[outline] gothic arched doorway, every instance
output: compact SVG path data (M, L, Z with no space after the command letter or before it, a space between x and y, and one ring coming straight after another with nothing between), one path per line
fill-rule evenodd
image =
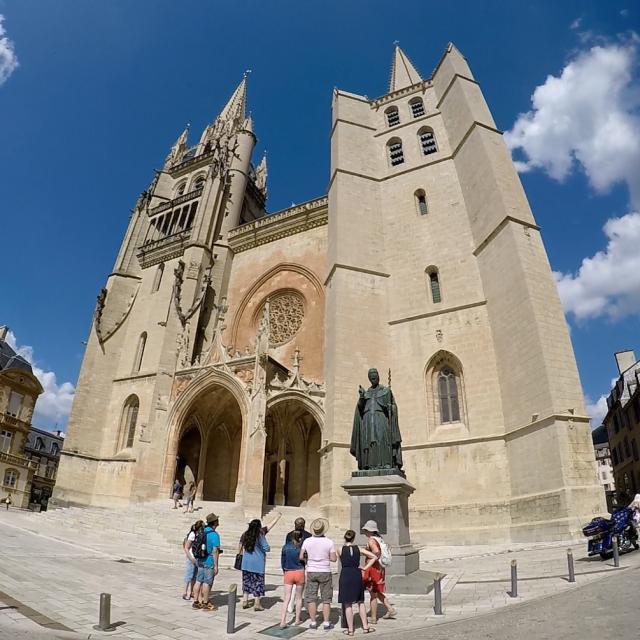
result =
M191 424L184 432L180 440L178 448L176 476L184 486L188 486L189 483L197 480L201 443L201 438L199 429L196 424Z
M235 501L242 437L242 412L234 395L227 389L219 385L213 385L198 395L193 402L184 422L185 425L199 425L200 428L188 426L179 440L177 474L178 479L187 481L188 470L197 479L198 497L203 500L222 501ZM181 474L181 467L186 470Z
M279 505L302 506L320 492L320 461L321 431L318 422L309 409L300 400L289 399L279 403L268 409L265 422L267 436L264 463L263 500L266 505Z

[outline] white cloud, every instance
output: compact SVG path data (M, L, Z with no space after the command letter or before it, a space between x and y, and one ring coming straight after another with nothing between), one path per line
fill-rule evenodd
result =
M13 332L9 331L6 338L7 343L20 355L31 363L34 374L38 379L43 387L44 391L39 397L36 404L33 421L36 426L41 422L52 427L56 422L59 426L65 424L69 415L75 392L75 387L70 381L58 385L55 372L43 370L35 364L32 346L19 345Z
M640 311L640 213L634 212L621 217L608 220L604 226L604 232L608 239L606 250L597 252L593 257L584 258L576 274L554 272L559 292L565 311L572 314L579 320L604 316L614 320Z
M591 425L593 429L601 425L608 409L605 395L601 395L594 404L587 395L585 398L586 408L587 415L591 417Z
M617 183L627 183L633 202L640 207L640 95L636 85L638 65L638 36L634 34L625 42L595 46L577 53L566 65L558 76L548 76L543 84L535 89L532 96L532 110L519 115L512 129L505 133L505 140L511 150L522 155L517 164L518 170L542 169L552 178L561 182L566 179L577 165L585 172L592 187L599 193L604 193Z
M578 29L581 25L582 21L582 17L579 17L574 20L573 21L570 26L570 29L574 30Z
M1 13L0 16L0 86L7 80L19 65L17 57L14 50L14 43L6 37L6 31L3 25L4 17Z

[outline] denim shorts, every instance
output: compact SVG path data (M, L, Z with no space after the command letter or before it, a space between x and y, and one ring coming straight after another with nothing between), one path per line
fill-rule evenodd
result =
M196 581L202 583L212 586L214 581L214 566L205 566L203 560L198 560L198 564L197 571Z
M190 582L195 580L197 575L197 565L192 562L188 559L185 559L184 576L184 583Z

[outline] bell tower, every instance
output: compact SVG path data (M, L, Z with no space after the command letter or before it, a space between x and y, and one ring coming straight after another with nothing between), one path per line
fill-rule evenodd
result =
M330 508L342 509L346 499L340 485L351 463L348 446L356 393L369 367L393 371L393 392L398 404L407 478L414 484L412 528L433 542L445 544L479 540L488 529L495 540L553 539L574 532L602 506L602 492L597 486L588 419L584 413L581 387L566 324L542 240L515 168L479 86L461 52L451 43L429 78L424 78L400 46L394 47L388 93L374 99L341 90L334 90L326 290L326 451L323 466L327 486L334 487Z
M256 142L251 118L246 113L247 78L246 74L218 116L205 128L196 144L191 144L189 126L180 134L148 188L143 191L135 205L114 268L100 294L78 383L55 493L62 502L114 503L157 496L166 444L166 415L175 370L197 366L211 347L217 307L226 296L233 257L226 242L229 229L265 215L266 183L260 188L250 159ZM114 472L120 479L113 483Z

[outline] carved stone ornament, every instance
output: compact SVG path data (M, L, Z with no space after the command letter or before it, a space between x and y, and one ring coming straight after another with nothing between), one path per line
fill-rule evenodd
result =
M301 363L302 359L299 348L296 348L292 359L293 367L286 380L280 381L276 378L271 381L271 385L270 394L272 397L289 390L299 391L308 396L318 404L323 407L323 399L325 395L325 385L305 379L301 373Z
M183 311L181 302L182 286L184 281L185 267L184 261L180 260L174 272L173 296L175 309L181 324L183 328L189 319L193 316L202 303L211 281L211 271L212 265L208 266L205 270L203 274L199 292L193 304L187 312Z
M104 309L108 292L107 288L102 288L97 298L97 302L96 307L94 314L94 323L97 337L101 345L103 341L102 328L101 326L102 316Z
M304 298L299 294L295 292L287 292L285 293L277 294L269 299L269 304L270 346L279 346L288 342L297 334L301 327L304 319Z

